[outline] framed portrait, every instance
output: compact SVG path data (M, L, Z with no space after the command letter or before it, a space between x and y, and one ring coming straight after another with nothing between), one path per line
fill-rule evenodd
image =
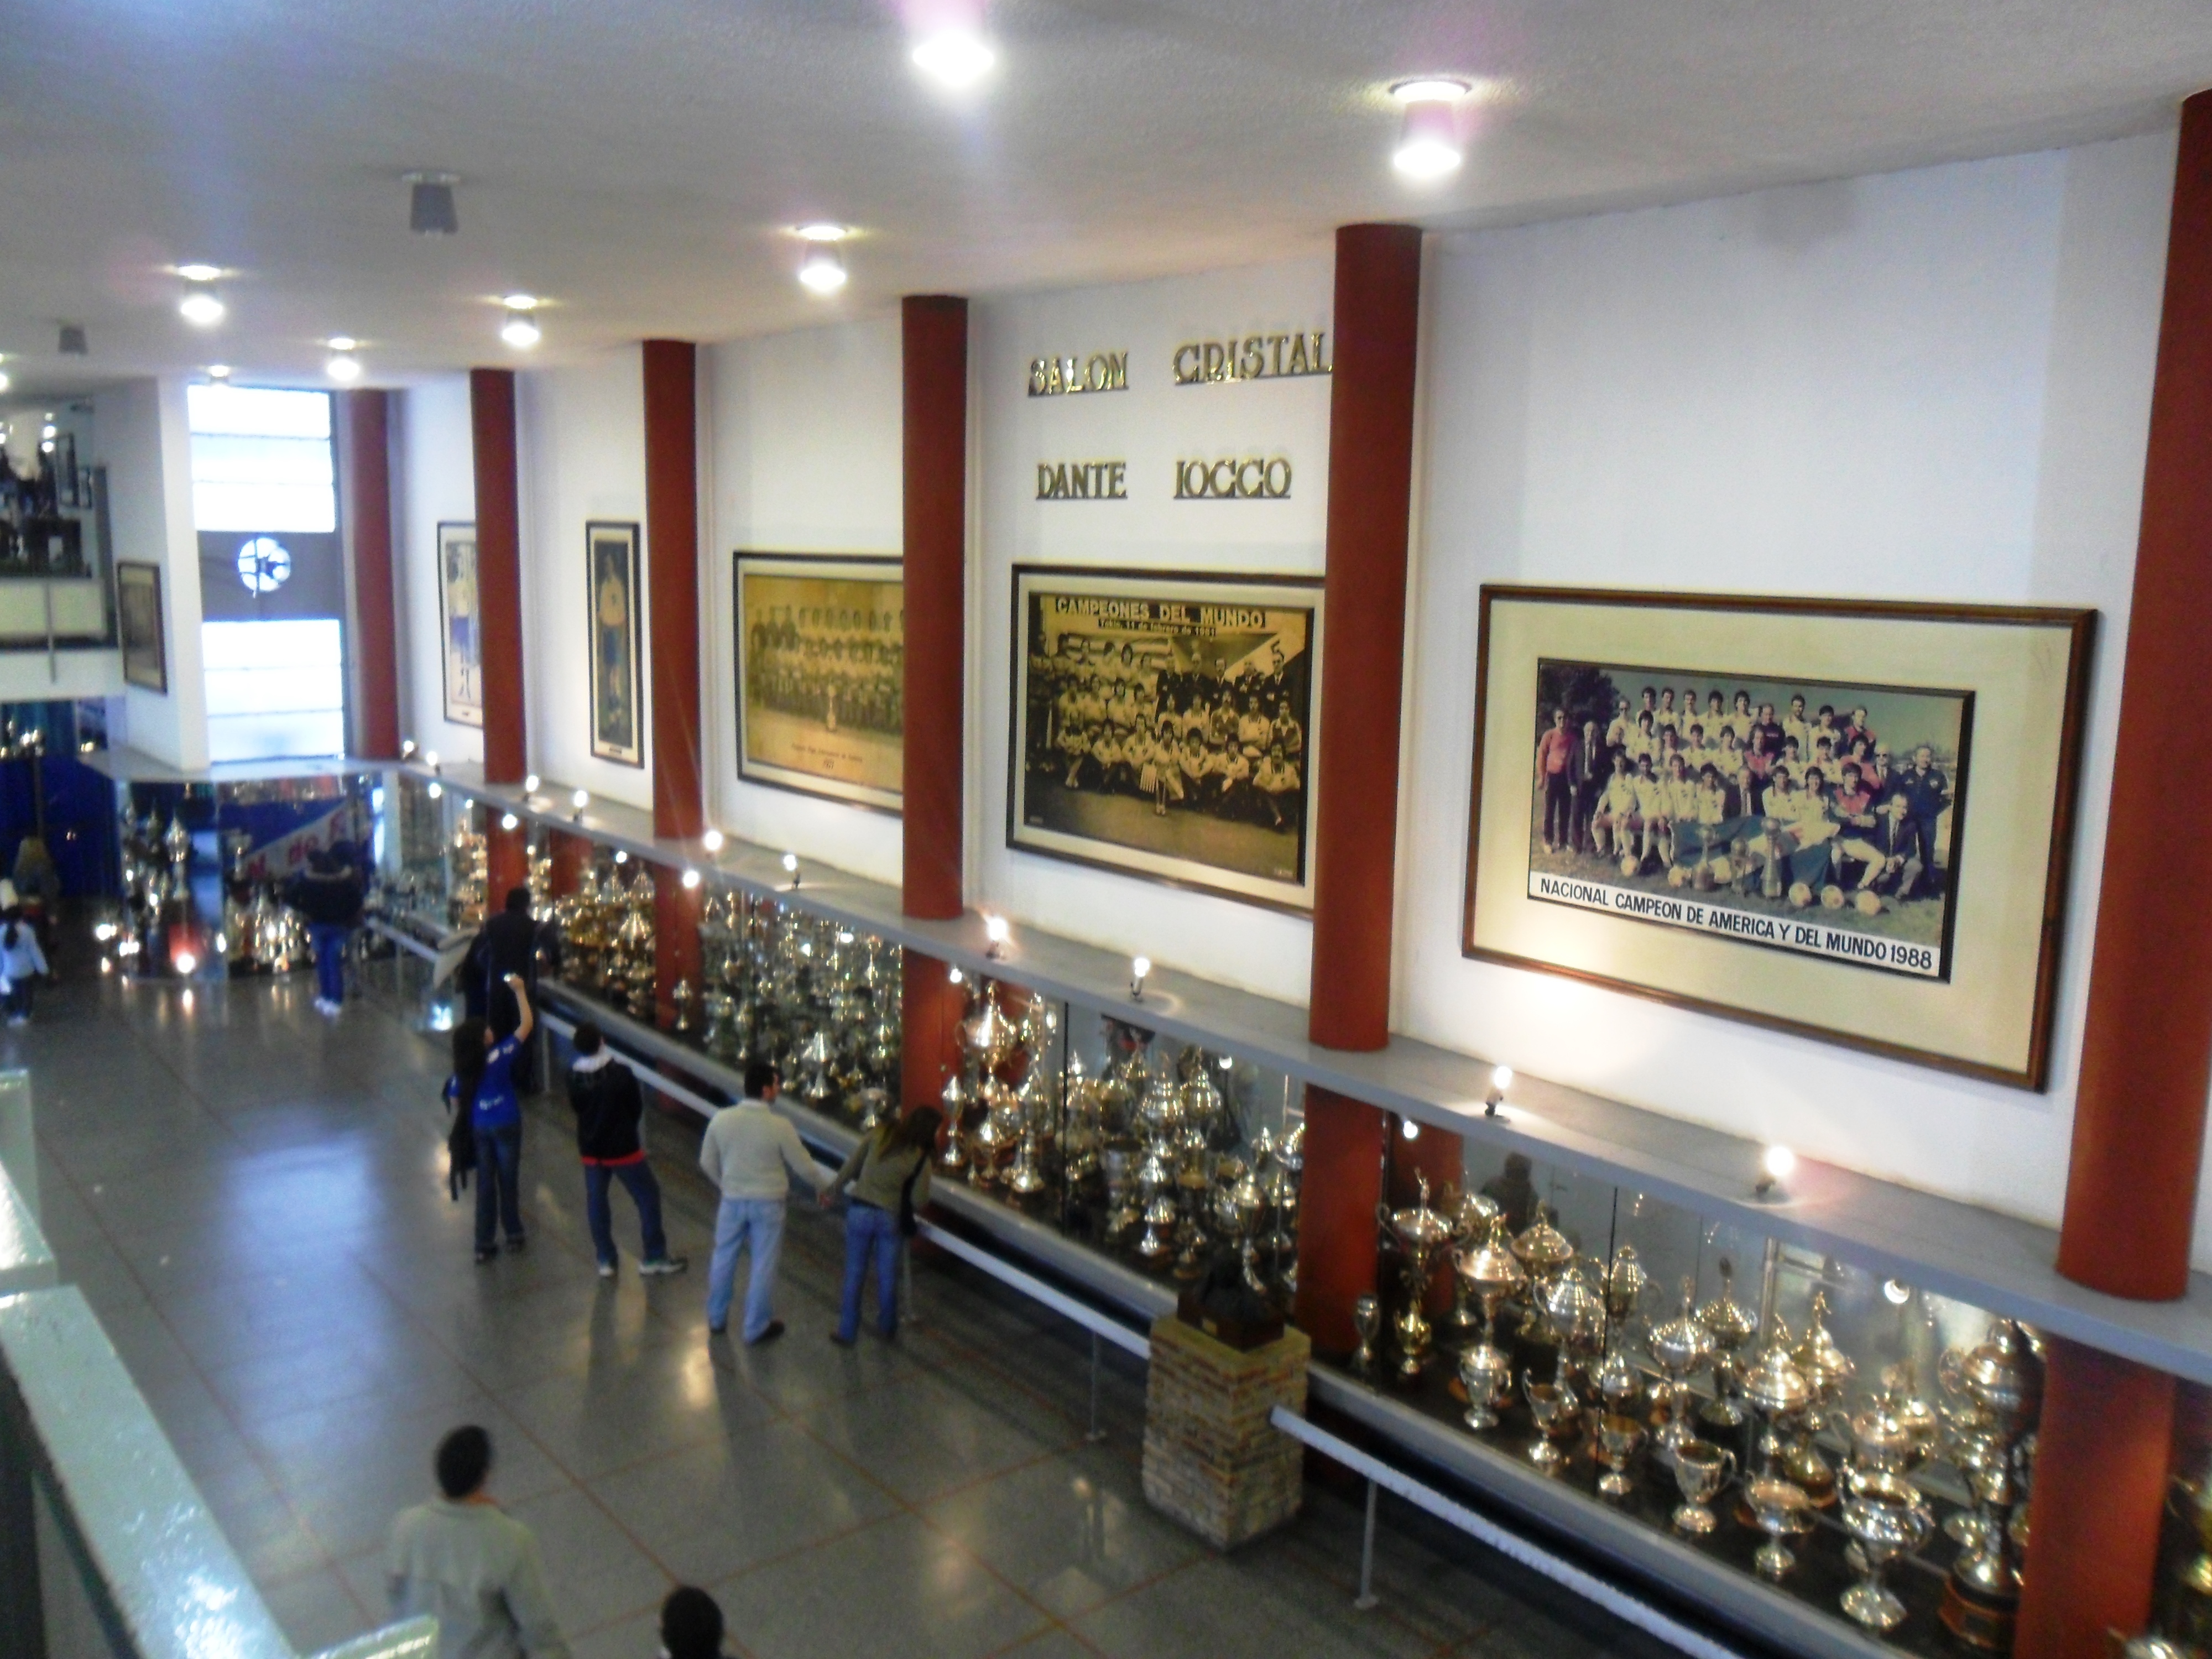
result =
M590 521L586 526L591 643L591 750L596 757L640 768L643 763L641 674L642 641L640 592L640 526L635 522Z
M1686 595L1486 586L1481 592L1475 740L1462 945L1468 957L1568 975L1670 1003L2028 1089L2045 1086L2094 612L2085 611Z
M481 727L484 721L481 615L477 528L474 523L441 522L437 526L441 666L445 717L449 722Z
M896 814L901 808L903 765L903 586L902 561L896 557L789 555L739 550L734 556L738 770L744 781L808 793Z
M1016 565L1014 568L1013 677L1007 837L1009 846L1296 911L1312 908L1310 759L1322 659L1322 592L1319 579Z
M153 563L118 561L116 566L118 629L124 678L127 684L167 695L166 653L160 567Z

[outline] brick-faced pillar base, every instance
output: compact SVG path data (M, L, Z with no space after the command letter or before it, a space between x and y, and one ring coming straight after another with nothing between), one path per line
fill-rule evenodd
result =
M1218 1549L1228 1549L1287 1522L1297 1514L1303 1498L1304 1447L1268 1421L1276 1405L1304 1411L1310 1345L1296 1328L1260 1348L1240 1352L1171 1315L1152 1324L1142 1472L1146 1500Z

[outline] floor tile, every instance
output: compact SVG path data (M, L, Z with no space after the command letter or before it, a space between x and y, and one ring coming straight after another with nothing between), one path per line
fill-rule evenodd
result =
M1076 1438L1073 1432L1053 1440L1042 1439L936 1376L924 1374L903 1382L884 1396L868 1393L833 1400L800 1417L809 1431L849 1458L908 1502L925 1502L1022 1463L1043 1457Z

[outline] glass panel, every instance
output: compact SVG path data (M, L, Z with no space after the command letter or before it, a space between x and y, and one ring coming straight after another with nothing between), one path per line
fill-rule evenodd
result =
M331 532L336 530L335 465L331 441L331 404L328 393L205 386L188 387L195 524L200 531Z

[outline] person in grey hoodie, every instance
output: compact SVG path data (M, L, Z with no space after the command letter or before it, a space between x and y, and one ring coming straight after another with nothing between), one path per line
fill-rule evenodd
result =
M469 1425L452 1431L441 1440L434 1457L440 1498L403 1511L393 1522L387 1549L387 1586L394 1620L432 1615L439 1621L440 1659L572 1659L550 1604L534 1534L500 1510L486 1491L492 1460L491 1438L483 1428Z

